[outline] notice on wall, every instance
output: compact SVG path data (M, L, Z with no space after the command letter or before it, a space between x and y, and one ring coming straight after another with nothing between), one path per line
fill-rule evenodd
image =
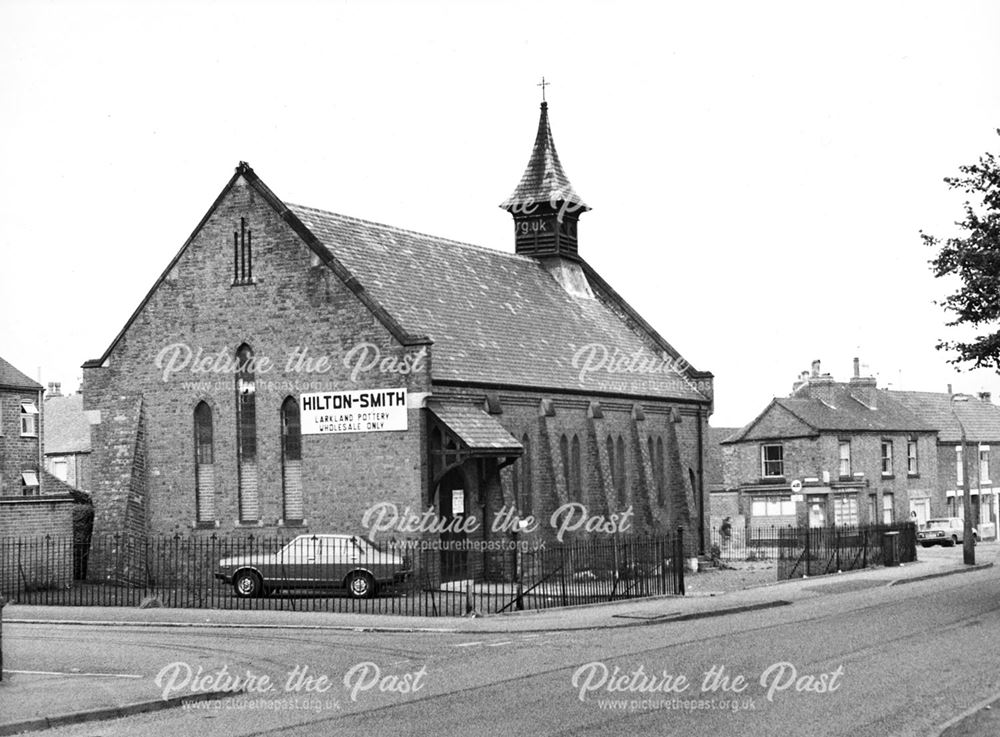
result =
M460 489L454 489L452 492L452 507L451 511L453 516L462 515L465 513L464 506L464 490Z
M326 434L392 431L404 431L408 429L407 416L407 389L378 389L309 393L300 395L301 434Z

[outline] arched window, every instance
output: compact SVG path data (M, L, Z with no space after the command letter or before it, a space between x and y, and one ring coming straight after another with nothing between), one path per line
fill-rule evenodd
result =
M615 460L615 445L613 437L609 435L606 439L606 445L608 464L610 475L608 482L611 488L617 492L618 486L617 477L617 466Z
M210 522L216 520L215 503L214 455L213 430L213 419L211 407L202 400L194 409L194 434L196 490L196 518L198 522Z
M658 496L658 502L659 506L663 507L667 505L666 494L666 479L664 449L662 437L658 437L656 441L655 469L656 485Z
M626 461L624 441L620 434L617 439L617 444L615 456L616 466L616 481L619 505L623 511L628 505L628 495L626 471Z
M569 498L573 499L576 493L572 483L572 476L570 462L569 442L567 437L564 433L560 438L559 442L563 473L566 491Z
M519 463L521 467L517 500L519 515L524 518L532 515L532 497L533 487L531 443L528 434L524 434L521 441L524 451Z
M241 522L256 522L260 517L260 510L256 456L256 392L253 350L245 343L236 351L237 367L235 380L236 394L237 441L237 450L239 481L239 514Z
M304 518L304 509L301 466L302 446L299 404L295 397L288 396L281 405L281 437L283 488L283 518L285 522L301 522Z
M578 436L574 434L571 444L571 495L573 499L580 502L584 502L580 442Z

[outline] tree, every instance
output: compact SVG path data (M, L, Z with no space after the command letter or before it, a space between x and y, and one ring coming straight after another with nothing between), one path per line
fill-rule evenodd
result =
M976 164L959 167L960 176L944 178L950 189L962 191L968 198L964 203L964 220L955 223L960 229L960 235L942 240L921 230L920 235L926 245L940 250L930 262L935 277L957 276L963 284L958 290L937 303L954 316L947 326L968 326L980 332L970 341L938 341L937 350L954 350L958 355L948 361L955 364L972 363L971 368L991 367L1000 371L1000 161L991 153L985 153Z

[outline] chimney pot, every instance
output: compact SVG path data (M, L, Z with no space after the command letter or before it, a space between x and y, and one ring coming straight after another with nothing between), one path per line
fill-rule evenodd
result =
M952 390L952 384L948 383L950 384L947 384L947 393L948 395L952 395L953 391Z
M980 391L979 394L979 399L986 403L991 403L991 392L987 391Z
M853 373L854 377L860 377L860 362L858 357L853 358Z
M812 362L812 376L817 377L820 375L821 361L818 359Z

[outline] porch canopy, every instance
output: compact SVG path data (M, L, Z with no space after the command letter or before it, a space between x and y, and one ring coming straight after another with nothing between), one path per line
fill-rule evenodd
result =
M500 467L511 463L523 454L523 446L501 425L497 419L475 405L452 402L427 402L431 427L430 442L432 489L449 470L471 459L495 458L500 460Z

